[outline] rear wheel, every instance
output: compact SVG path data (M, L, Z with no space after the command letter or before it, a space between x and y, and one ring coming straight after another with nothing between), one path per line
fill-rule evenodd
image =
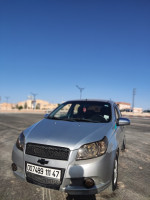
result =
M126 139L124 137L121 149L123 151L125 151L126 147Z

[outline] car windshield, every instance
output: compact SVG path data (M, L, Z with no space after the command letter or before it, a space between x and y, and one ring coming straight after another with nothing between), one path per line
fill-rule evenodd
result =
M91 101L71 101L60 105L60 106L51 113L48 117L50 119L69 121L92 122L95 123L106 123L111 121L111 107L110 103L105 102Z

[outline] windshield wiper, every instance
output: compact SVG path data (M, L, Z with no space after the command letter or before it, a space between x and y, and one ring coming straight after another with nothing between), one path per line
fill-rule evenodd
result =
M61 118L53 117L48 117L48 119L61 120L63 120Z
M73 118L65 118L61 120L74 122L77 121Z
M77 122L86 122L97 123L101 123L98 121L94 121L89 119L79 118L60 118L54 117L50 117L47 119L60 120L64 121Z
M67 121L76 121L74 119L70 118L62 118L52 117L47 118L50 119L58 120Z
M98 121L94 121L89 119L79 118L75 118L72 120L80 122L88 122L97 123L101 123Z

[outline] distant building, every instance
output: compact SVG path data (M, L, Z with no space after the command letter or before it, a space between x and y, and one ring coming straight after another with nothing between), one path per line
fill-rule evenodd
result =
M34 103L36 103L35 106L36 105L35 109L42 110L50 110L50 111L55 109L58 105L59 104L52 104L47 101L42 100L38 99L37 98L36 102L35 102L32 100L28 100L20 102L19 102L16 104L9 103L5 103L5 102L0 104L0 108L1 112L3 110L9 110L16 109L20 107L22 107L22 109L26 109L30 110L33 109L34 105Z
M120 102L116 102L116 103L121 111L130 112L132 112L131 104L130 103ZM143 109L141 108L134 108L133 111L133 113L142 113Z
M142 113L143 111L143 109L141 108L134 108L133 111L135 113Z
M34 107L34 102L35 104L35 108L41 110L52 110L56 108L57 106L57 104L52 104L47 101L42 100L38 99L37 99L35 103L33 100L28 100L20 102L17 103L18 107L21 106L25 109L33 109Z
M131 109L131 104L130 103L120 102L116 102L116 103L118 106L120 110L129 109Z
M15 104L7 103L1 103L0 105L0 109L3 110L10 110L14 108L15 106Z

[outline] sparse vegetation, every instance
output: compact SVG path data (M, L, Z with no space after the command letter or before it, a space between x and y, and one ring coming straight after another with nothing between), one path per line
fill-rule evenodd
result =
M23 108L23 106L18 106L18 110L24 109Z
M39 103L36 105L36 109L40 109L40 105Z
M24 107L24 109L27 109L27 102L25 102Z

